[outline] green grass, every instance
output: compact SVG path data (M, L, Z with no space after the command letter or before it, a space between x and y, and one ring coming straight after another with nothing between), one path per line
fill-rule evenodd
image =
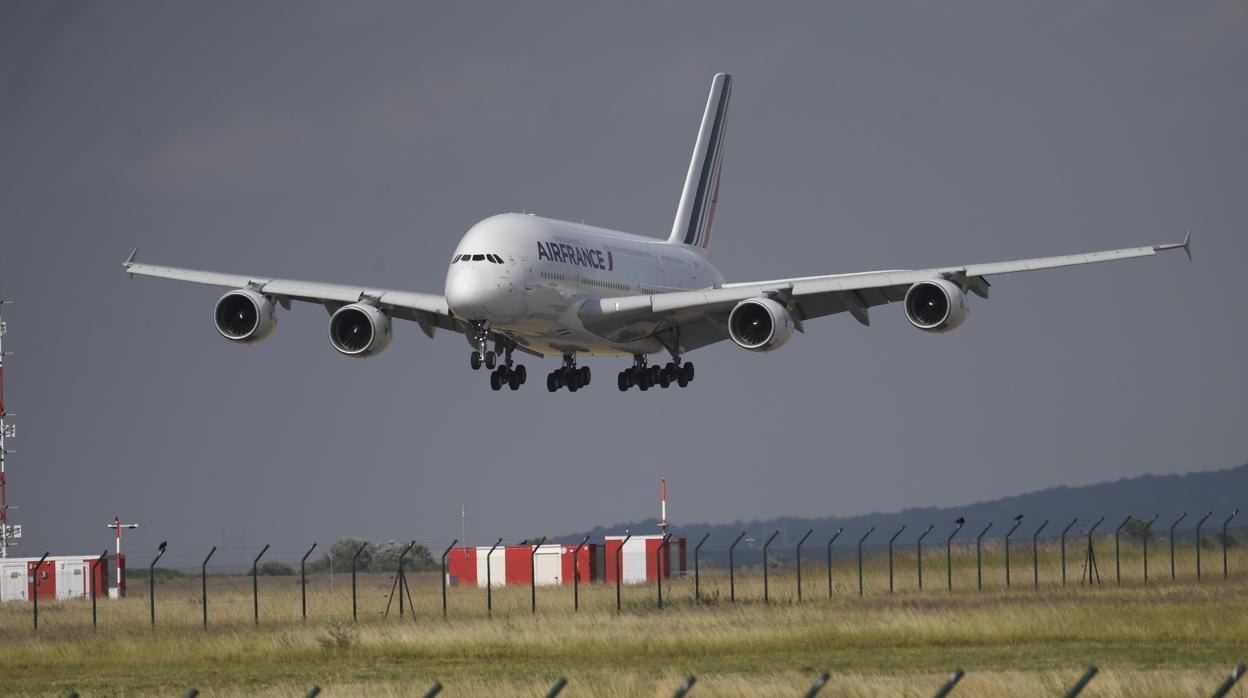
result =
M1208 695L1248 650L1248 578L1240 572L1222 580L1220 553L1205 556L1205 578L1196 583L1190 550L1179 556L1180 580L1170 581L1168 556L1153 558L1155 581L1143 587L1138 552L1123 553L1124 585L1115 585L1111 552L1101 561L1102 587L1077 585L1079 565L1072 565L1062 588L1056 550L1041 548L1041 589L1032 589L1030 548L1020 545L1012 566L1013 588L1006 591L1000 546L985 548L985 591L977 593L973 551L955 552L954 592L947 592L943 550L925 554L925 589L917 591L913 554L895 559L895 594L887 593L887 566L880 556L867 559L865 595L859 598L854 561L835 563L833 599L828 599L826 570L821 564L804 566L803 603L795 602L795 576L790 568L770 573L771 604L763 604L761 570L737 572L738 603L727 602L727 573L704 570L701 585L707 601L695 604L691 578L665 585L668 607L657 609L654 586L625 587L623 614L615 613L615 588L601 583L581 587L581 613L572 613L572 589L538 589L538 615L531 615L529 589L495 590L493 618L485 617L485 592L474 587L449 589L449 620L442 620L438 574L411 575L414 609L384 617L389 576L361 575L358 625L351 622L349 577L340 574L331 593L326 575L309 580L309 622L300 622L298 578L260 578L261 626L253 625L250 578L209 578L210 626L203 629L198 578L157 581L157 627L150 626L145 587L120 601L99 601L99 629L91 629L89 600L41 605L40 631L32 632L28 604L0 606L0 693L17 695L93 695L182 694L193 685L208 695L300 695L315 683L331 695L420 695L435 679L446 685L446 695L541 695L562 674L572 682L564 695L669 695L687 673L699 676L693 695L801 694L820 670L835 674L824 695L931 695L954 666L968 671L953 696L1060 694L1091 663L1103 670L1083 695ZM1231 559L1232 571L1248 569L1248 555L1236 549Z

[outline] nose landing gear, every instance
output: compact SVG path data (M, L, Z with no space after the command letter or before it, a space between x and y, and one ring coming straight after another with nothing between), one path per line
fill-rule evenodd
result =
M591 381L591 372L589 366L577 368L574 354L565 354L563 358L564 366L548 374L547 381L548 392L555 392L562 387L566 387L571 393L589 385Z
M512 357L516 344L509 339L502 337L496 338L494 350L481 351L486 348L486 340L479 329L477 337L479 349L473 351L470 357L470 364L473 370L479 370L483 365L491 371L489 380L491 389L498 392L504 385L514 391L527 382L527 371L524 365L514 364ZM498 353L503 354L502 364L499 364Z
M673 361L661 367L657 365L649 366L646 355L638 354L634 356L634 365L620 372L617 378L617 385L620 391L624 392L635 386L643 392L652 387L668 388L673 382L683 388L693 381L694 367L691 362L682 362L680 355L673 355Z

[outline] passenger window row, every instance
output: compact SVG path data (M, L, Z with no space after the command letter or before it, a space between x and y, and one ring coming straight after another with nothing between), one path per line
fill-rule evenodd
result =
M500 256L493 254L462 254L453 259L452 263L472 261L488 261L495 264L504 264L503 260Z

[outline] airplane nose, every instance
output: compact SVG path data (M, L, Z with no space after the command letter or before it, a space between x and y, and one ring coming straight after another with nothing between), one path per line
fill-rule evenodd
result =
M445 294L449 308L457 315L465 319L474 320L488 319L486 304L491 298L493 289L480 274L473 273L471 269L457 269L448 278Z

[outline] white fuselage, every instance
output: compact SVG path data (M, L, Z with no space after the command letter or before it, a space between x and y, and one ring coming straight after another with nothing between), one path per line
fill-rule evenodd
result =
M491 330L511 337L520 345L542 354L577 353L619 355L660 352L663 346L653 339L628 343L611 342L587 331L578 320L577 309L586 300L716 287L724 280L702 249L641 236L531 215L513 213L493 216L478 223L465 233L455 250L446 276L445 295L449 310L464 322L488 322Z

